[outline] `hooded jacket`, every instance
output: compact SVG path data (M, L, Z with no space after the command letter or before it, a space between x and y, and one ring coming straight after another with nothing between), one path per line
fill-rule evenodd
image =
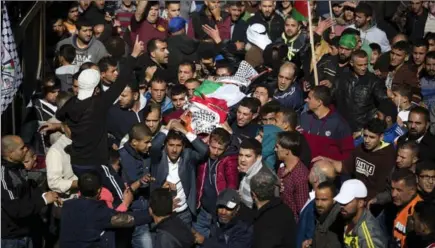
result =
M349 123L352 132L360 131L369 120L371 120L376 112L376 105L383 100L387 98L385 83L381 82L374 74L368 72L363 76L357 77L352 71L347 73L343 73L337 80L334 86L334 93L337 110L345 120Z
M86 48L82 49L77 46L77 40L78 38L76 34L70 37L59 42L56 47L56 52L59 52L61 46L67 44L71 45L75 48L76 52L76 56L72 64L73 65L81 66L83 63L88 62L97 63L104 57L109 55L104 45L98 40L93 36L89 42Z
M309 47L308 38L306 34L302 31L299 34L291 39L288 39L284 32L281 36L281 37L277 39L277 42L286 44L288 47L287 60L296 63L296 65L301 66L302 62L302 58L306 55L306 51L307 52Z
M277 140L277 134L283 130L278 127L273 125L264 125L263 128L262 152L263 163L267 166L273 171L276 171L276 163L277 165L276 158L275 147Z
M128 83L132 73L132 66L137 60L130 56L115 83L106 91L96 96L92 96L84 100L80 100L76 97L71 98L62 108L57 111L56 118L63 122L67 122L72 134L73 139L71 154L71 165L93 165L98 166L108 164L108 147L107 142L108 138L107 131L107 114L114 101L117 99Z
M300 125L303 130L303 134L306 139L307 140L311 150L311 154L313 158L317 156L324 156L336 160L343 160L349 157L351 152L354 150L353 139L349 125L335 109L334 107L331 107L329 113L320 120L312 111L304 112L301 116L301 121Z
M361 39L364 43L364 41L368 42L368 44L372 43L376 43L380 45L381 46L382 54L391 50L390 43L385 32L380 29L374 24L372 23L370 27L366 30L364 30L356 28L355 24L349 26L348 28L351 28L356 29L361 32L360 33Z
M215 177L216 195L219 195L223 190L228 189L233 189L237 190L239 183L238 160L238 153L237 149L233 149L230 146L227 151L219 158L215 162L216 164L214 168L215 172ZM210 169L208 161L200 164L197 170L196 185L197 183L197 208L201 207L201 198L204 192L204 187L206 176L206 172Z

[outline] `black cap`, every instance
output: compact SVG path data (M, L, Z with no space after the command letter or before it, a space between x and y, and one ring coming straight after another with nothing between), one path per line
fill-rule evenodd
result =
M217 206L224 206L224 207L229 209L233 209L239 205L240 205L241 201L241 199L238 192L236 190L232 189L226 189L220 193L217 199L216 207Z

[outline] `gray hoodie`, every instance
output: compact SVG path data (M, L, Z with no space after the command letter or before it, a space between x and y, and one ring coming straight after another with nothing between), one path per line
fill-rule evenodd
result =
M62 45L69 44L75 47L76 51L76 56L72 64L79 66L86 62L98 63L100 59L109 55L104 45L98 40L94 37L91 39L87 47L87 48L82 49L77 46L77 35L75 35L60 41L56 46L56 51L57 53Z

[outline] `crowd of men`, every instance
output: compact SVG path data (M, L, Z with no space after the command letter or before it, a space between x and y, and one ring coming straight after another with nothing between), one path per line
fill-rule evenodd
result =
M312 19L308 20L295 1L130 1L81 0L59 4L58 13L49 13L50 28L47 40L47 75L30 101L20 135L2 135L1 143L1 248L55 247L67 248L102 247L165 248L217 247L236 248L338 247L355 248L418 248L435 247L435 32L435 2L418 0L406 1L309 1ZM255 69L256 76L246 79L249 83L239 87L245 97L229 107L223 122L207 132L198 132L186 123L186 110L203 83L223 78L241 80L235 72L246 64Z

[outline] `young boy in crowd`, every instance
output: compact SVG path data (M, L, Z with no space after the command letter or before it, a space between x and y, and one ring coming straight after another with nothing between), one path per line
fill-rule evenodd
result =
M412 102L412 95L413 95L411 86L404 84L400 84L402 85L395 85L392 89L392 99L395 104L396 105L398 110L398 114L397 123L402 127L406 128L406 126L408 119L409 113L410 111L416 104Z

